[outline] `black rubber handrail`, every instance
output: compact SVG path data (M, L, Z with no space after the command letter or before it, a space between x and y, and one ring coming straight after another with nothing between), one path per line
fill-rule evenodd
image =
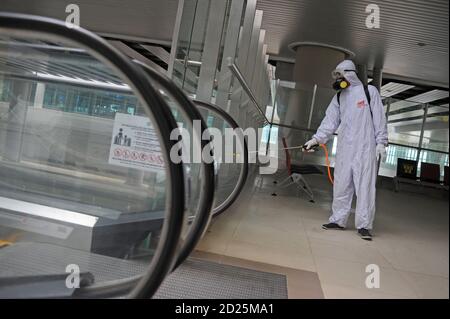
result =
M243 145L242 146L244 159L244 163L241 163L241 169L238 180L233 190L227 198L219 205L213 208L212 213L214 218L225 211L235 202L242 190L245 185L248 175L249 168L248 157L249 156L247 143L245 139L243 139ZM209 111L217 114L230 125L231 128L236 129L240 128L236 121L226 112L224 110L213 104L201 101L195 100L194 103L199 107L205 109Z
M175 141L170 140L171 131L178 127L167 105L155 91L142 69L128 58L100 37L82 28L68 28L64 22L50 18L6 12L0 12L0 33L13 37L27 37L38 38L42 36L55 41L65 41L85 49L96 58L120 73L143 103L147 114L153 122L161 142L161 149L166 159L166 175L168 179L168 184L166 196L166 216L158 247L146 273L142 276L99 284L95 284L89 287L81 288L76 291L76 297L112 297L127 294L127 297L142 298L149 298L155 293L166 276L170 271L177 256L177 249L184 221L184 183L179 183L184 179L182 163L176 164L170 161L170 149L175 145Z
M198 210L191 225L187 236L181 247L177 261L174 269L180 265L191 253L194 249L206 230L211 219L211 211L214 200L214 180L215 176L213 163L206 163L202 161L201 195L199 201ZM203 133L207 128L205 121L192 100L187 97L183 91L179 88L166 76L144 64L135 60L135 62L142 66L151 79L157 82L168 93L170 97L176 100L180 106L184 116L192 123L196 120L200 121L200 133L198 137L200 139L199 143L202 151L211 141L202 139Z

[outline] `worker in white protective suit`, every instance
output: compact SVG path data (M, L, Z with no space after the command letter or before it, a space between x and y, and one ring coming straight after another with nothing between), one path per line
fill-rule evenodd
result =
M383 106L379 92L374 86L364 86L358 77L354 63L348 59L339 64L332 74L335 81L334 87L338 90L327 109L325 117L313 138L305 144L305 149L310 149L317 144L325 144L333 135L339 127L336 159L335 163L332 214L328 224L323 225L323 229L332 229L341 230L345 228L350 214L353 196L355 192L357 199L355 215L355 222L358 233L364 240L372 240L371 232L373 225L375 213L376 181L379 160L385 160L388 142L387 125Z

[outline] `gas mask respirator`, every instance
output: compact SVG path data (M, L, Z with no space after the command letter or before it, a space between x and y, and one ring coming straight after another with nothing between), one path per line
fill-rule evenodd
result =
M338 78L340 79L336 79L336 80L333 84L333 89L337 91L340 91L345 89L349 87L350 85L350 83L344 78Z
M332 72L332 76L335 81L333 84L333 89L337 91L340 91L346 89L350 86L350 83L346 80L344 75L347 70L341 70L337 69Z

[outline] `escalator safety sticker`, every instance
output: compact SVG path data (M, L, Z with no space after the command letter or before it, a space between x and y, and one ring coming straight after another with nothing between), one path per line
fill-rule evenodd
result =
M158 136L149 118L145 117L119 113L116 113L114 123L109 158L109 163L114 165L148 171L159 171L164 169L164 160L161 150Z

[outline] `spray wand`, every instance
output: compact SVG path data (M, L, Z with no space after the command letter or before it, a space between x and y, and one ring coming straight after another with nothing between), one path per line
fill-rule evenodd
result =
M331 165L330 163L328 150L325 144L316 144L309 149L305 148L308 147L305 145L290 147L278 149L282 150L302 149L303 152L314 152L320 147L324 150L328 174L328 178L331 184L334 185L334 181L333 177L331 173ZM248 153L257 153L260 151L251 151Z
M301 148L306 152L314 152L320 147L324 150L327 168L328 174L328 178L330 182L330 183L334 185L334 181L333 177L331 173L331 165L330 163L328 150L325 144L317 144L308 149L307 149L305 144Z

